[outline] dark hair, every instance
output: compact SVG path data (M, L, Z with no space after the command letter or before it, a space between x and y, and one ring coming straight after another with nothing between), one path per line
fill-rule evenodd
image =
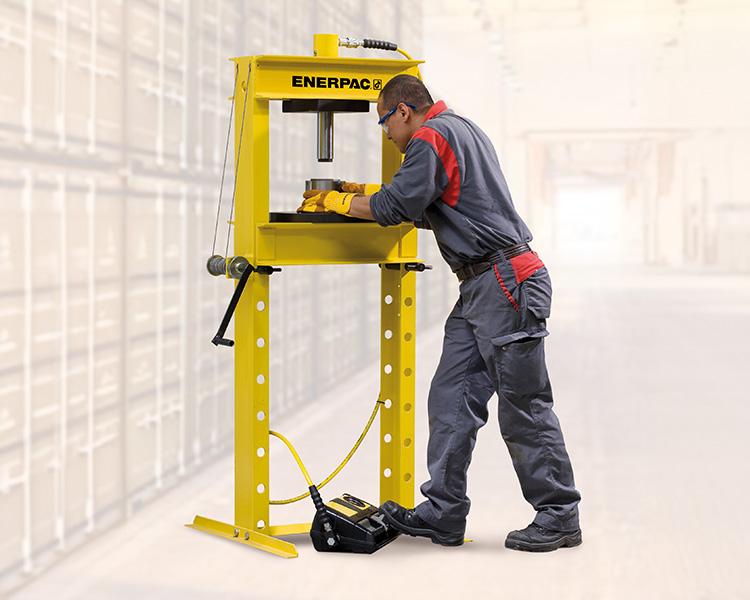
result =
M413 75L402 74L394 77L387 82L380 92L379 97L382 101L382 105L388 110L400 102L412 104L417 107L417 112L421 112L432 106L434 102L430 94L422 81Z

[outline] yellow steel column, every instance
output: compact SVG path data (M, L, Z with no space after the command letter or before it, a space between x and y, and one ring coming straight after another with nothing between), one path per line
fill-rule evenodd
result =
M385 403L381 410L380 453L380 503L393 499L404 506L412 507L414 503L414 414L415 378L416 281L415 272L406 272L402 264L398 270L386 268L383 264L381 271L381 362L380 366L381 398ZM399 168L404 157L383 132L382 145L381 178L383 183L388 183ZM417 235L415 228L408 232L409 226L401 225L402 231L408 231L401 237L399 254L406 255L411 251L416 257Z
M269 276L253 273L235 313L235 524L250 529L261 531L269 525L268 489L269 485L269 362L268 349L269 327ZM268 100L256 100L254 84L254 62L244 58L239 60L239 78L236 100L235 155L237 162L236 216L234 229L235 255L246 257L252 264L256 264L256 225L268 221L269 203L269 122ZM245 90L249 94L245 103Z
M414 272L406 272L402 264L398 270L382 268L381 281L381 398L386 404L381 408L380 471L380 502L392 500L411 508L414 502L414 412L415 390L415 339L416 315L415 308L416 278Z
M200 516L195 517L192 527L288 558L297 557L297 552L293 544L270 536L269 513L269 363L268 350L269 328L269 275L252 273L234 315L235 325L235 517L233 525ZM236 183L234 222L234 255L246 257L256 267L256 245L257 225L267 224L269 211L269 108L267 99L257 99L255 87L255 60L252 56L234 59L238 66L237 84L235 88L235 139Z
M235 521L237 525L261 531L269 525L268 489L269 485L269 362L268 349L269 327L269 276L253 273L250 278L235 315Z

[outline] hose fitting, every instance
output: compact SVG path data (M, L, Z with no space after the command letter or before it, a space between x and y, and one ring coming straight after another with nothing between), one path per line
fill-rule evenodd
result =
M339 37L339 46L344 47L351 48L355 48L362 47L364 43L363 41L355 38L349 37Z
M375 49L391 51L398 51L398 44L391 42L382 40L366 39L361 40L356 38L348 37L339 37L339 46L351 48L355 48L362 47L368 49Z
M338 545L339 539L337 534L327 513L326 508L315 485L311 485L309 488L310 494L316 509L316 513L321 523L326 542L329 547L333 548Z

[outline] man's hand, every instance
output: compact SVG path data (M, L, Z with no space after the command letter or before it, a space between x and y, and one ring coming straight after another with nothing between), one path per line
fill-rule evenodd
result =
M303 193L304 200L302 204L297 210L298 213L305 212L333 212L344 215L347 215L350 210L352 199L357 193L346 193L335 191L308 190Z
M297 213L308 212L334 212L340 214L374 220L369 210L369 196L380 190L381 184L358 183L343 181L339 185L340 191L307 190L303 195L304 199L302 205L297 209ZM362 204L367 204L365 212L358 206L358 214L350 215L352 200L355 196L364 196L356 200Z
M342 181L340 185L340 188L342 192L366 195L370 195L380 190L382 184L358 183Z

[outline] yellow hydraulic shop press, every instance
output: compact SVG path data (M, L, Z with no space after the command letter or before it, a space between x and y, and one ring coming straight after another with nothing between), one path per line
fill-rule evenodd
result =
M269 102L282 101L282 113L301 112L318 113L318 162L333 161L333 113L368 112L385 83L398 74L419 75L419 63L395 44L378 40L359 40L318 33L314 37L314 56L282 56L264 55L235 58L235 85L230 116L234 114L235 179L230 224L234 225L234 256L214 254L208 261L209 273L237 280L234 293L213 344L235 347L235 515L233 525L198 516L190 526L288 558L297 557L295 545L276 536L310 533L316 550L372 553L394 539L399 533L384 522L378 508L347 493L325 505L317 491L339 472L359 446L379 411L380 415L380 504L392 499L406 506L414 506L414 462L415 272L430 268L417 258L417 231L410 223L385 228L376 223L331 213L270 213L269 208ZM271 275L287 265L324 265L328 264L378 264L381 268L381 336L380 394L365 430L340 466L316 486L290 442L282 435L269 429L269 285ZM307 481L309 492L286 500L269 500L269 439L272 434L288 446ZM312 497L316 511L312 523L278 525L269 523L269 506L301 500ZM382 135L382 182L389 182L404 158L395 145ZM372 48L400 52L406 59L340 58L339 46ZM335 189L339 180L309 179L305 189ZM235 317L235 342L223 337L233 313Z

